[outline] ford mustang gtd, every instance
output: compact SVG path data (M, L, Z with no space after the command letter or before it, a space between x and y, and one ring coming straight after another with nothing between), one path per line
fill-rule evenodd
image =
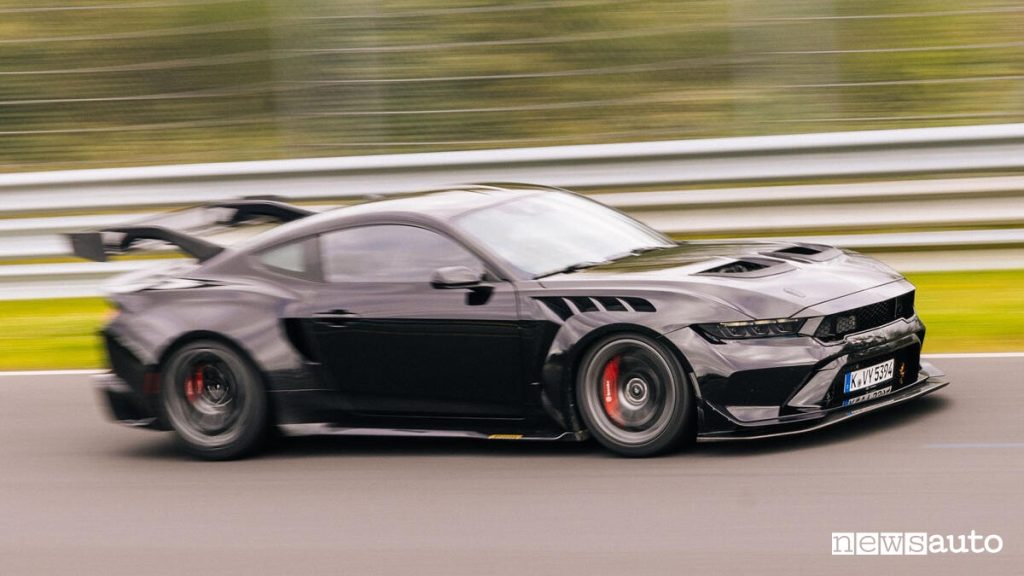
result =
M115 419L138 426L173 431L182 448L199 457L225 459L252 453L276 426L288 433L447 435L499 439L595 439L613 452L633 457L662 453L694 440L753 438L808 431L932 392L948 383L943 374L919 359L925 329L914 309L914 287L899 274L869 257L827 246L797 243L676 242L615 210L567 191L527 185L473 185L408 197L372 201L317 213L274 200L241 200L170 213L138 224L70 235L75 253L94 260L169 242L192 259L120 278L109 290L117 314L102 331L112 370L99 384Z

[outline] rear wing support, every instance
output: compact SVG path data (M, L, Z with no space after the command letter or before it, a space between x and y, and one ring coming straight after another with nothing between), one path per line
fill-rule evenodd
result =
M145 241L154 241L170 244L200 261L208 260L223 251L225 247L199 237L216 231L248 224L270 221L284 223L307 217L315 212L270 199L244 199L235 201L216 203L180 211L166 213L134 224L68 234L73 252L76 256L99 262L107 261L108 256L144 249Z

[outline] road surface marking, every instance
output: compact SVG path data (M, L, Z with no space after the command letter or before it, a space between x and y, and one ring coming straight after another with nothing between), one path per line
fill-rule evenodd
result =
M48 376L62 376L85 375L93 375L103 373L105 370L92 369L94 370L50 370L28 371L18 371L0 372L0 377L25 377Z
M88 375L93 375L105 372L106 370L98 369L76 370L70 369L66 370L33 370L0 372L0 378L9 377L63 376ZM998 353L957 353L935 354L923 354L921 358L934 359L960 359L983 358L1024 358L1024 352L1002 352Z
M928 448L1024 448L1024 442L994 442L992 443L948 443L930 444L924 445Z
M1024 358L1024 352L1003 352L999 353L956 353L934 354L922 354L923 358L980 358Z

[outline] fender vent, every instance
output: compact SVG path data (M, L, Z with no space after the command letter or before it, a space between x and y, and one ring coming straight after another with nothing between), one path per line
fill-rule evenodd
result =
M567 299L574 305L579 312L590 312L599 310L597 301L589 297L568 297Z
M623 301L615 297L600 296L595 298L604 309L610 311L628 311Z
M315 355L305 332L302 327L302 323L300 319L294 318L284 318L282 322L285 333L288 340L304 359L313 362L317 362Z
M637 312L655 312L656 308L648 301L644 299L635 297L626 297L622 298L630 308Z
M572 296L570 297L539 297L534 299L539 301L563 320L580 313L601 311L620 312L655 312L656 308L648 300L638 297L590 296Z

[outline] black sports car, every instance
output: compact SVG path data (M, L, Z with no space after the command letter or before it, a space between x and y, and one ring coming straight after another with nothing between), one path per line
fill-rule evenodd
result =
M565 190L525 185L474 185L409 197L381 200L315 213L274 200L243 200L171 213L136 225L70 235L76 254L96 260L166 242L195 258L190 264L120 278L110 296L119 314L102 330L112 370L100 383L114 418L131 425L172 430L186 451L205 458L233 458L252 452L275 426L292 433L453 435L494 439L596 439L612 451L629 457L657 454L691 441L763 437L811 430L929 393L949 383L941 372L919 359L925 329L914 310L914 287L899 274L869 257L827 246L791 243L677 242L610 208ZM261 231L231 246L225 238Z

